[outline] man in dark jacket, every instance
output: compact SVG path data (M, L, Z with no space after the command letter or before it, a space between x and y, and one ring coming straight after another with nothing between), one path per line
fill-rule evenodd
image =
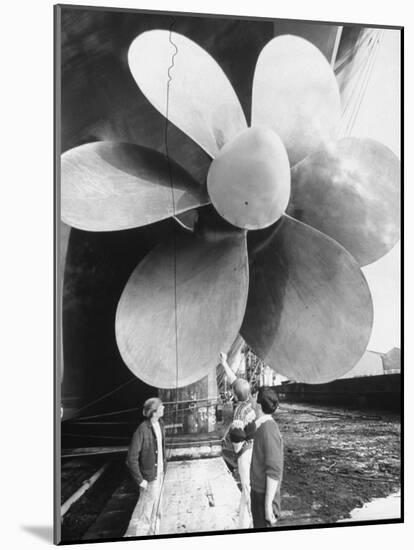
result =
M274 526L280 514L280 489L283 472L283 441L277 424L272 416L278 405L278 399L276 391L272 388L264 386L260 388L257 395L256 412L257 417L256 424L257 429L254 440L251 466L250 471L251 495L251 507L253 519L253 524L255 528Z
M140 488L139 500L133 515L137 518L136 536L153 535L158 533L161 514L161 491L165 468L165 436L164 427L161 418L164 412L164 406L159 398L153 397L144 402L143 414L146 419L139 425L132 438L127 457L127 465L132 476Z

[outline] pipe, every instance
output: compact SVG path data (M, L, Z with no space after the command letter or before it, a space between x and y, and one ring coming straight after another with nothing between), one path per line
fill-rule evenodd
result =
M61 516L63 517L72 505L73 504L80 499L80 498L102 475L109 466L110 462L107 462L92 476L82 484L82 486L70 497L66 501L61 507Z

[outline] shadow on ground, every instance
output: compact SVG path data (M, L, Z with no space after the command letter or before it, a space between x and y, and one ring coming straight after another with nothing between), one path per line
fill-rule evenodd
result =
M25 525L20 527L21 529L34 536L40 539L49 543L53 543L53 526L29 526Z

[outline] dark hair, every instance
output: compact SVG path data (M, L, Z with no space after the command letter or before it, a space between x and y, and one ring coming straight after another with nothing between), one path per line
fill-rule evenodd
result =
M146 400L143 407L143 416L147 418L151 418L155 412L163 402L158 397L154 397Z
M268 386L263 386L259 388L257 396L257 402L261 405L262 409L265 414L272 414L277 408L279 404L278 396L276 390Z

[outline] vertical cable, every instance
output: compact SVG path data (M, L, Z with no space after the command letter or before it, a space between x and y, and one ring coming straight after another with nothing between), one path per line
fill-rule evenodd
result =
M174 67L175 63L175 57L178 53L178 49L172 38L172 29L175 23L174 17L169 30L169 43L174 47L175 51L171 58L171 64L168 71L166 102L165 140L165 150L167 161L171 191L173 212L173 216L176 216L175 205L174 186L170 160L169 156L168 141L169 110L170 96L170 86L172 79L171 71ZM177 306L177 263L176 256L177 244L176 227L174 224L173 235L173 261L174 283L174 313L175 335L175 357L176 379L176 403L178 400L178 329ZM176 421L178 411L176 406Z
M174 67L175 63L175 57L178 53L178 49L172 38L172 30L175 23L175 18L172 18L172 22L169 29L169 43L173 46L175 50L171 58L171 63L168 69L167 74L166 107L164 141L171 192L173 216L176 216L174 189L174 185L169 154L168 143L169 110L170 98L170 86L172 79L171 71ZM174 424L177 425L178 413L178 327L177 304L177 245L176 224L173 225L173 273L174 295L174 315L175 337L175 360L176 380L175 395L176 393L175 406L175 419ZM150 533L152 529L155 536L159 512L161 505L161 497L164 486L166 472L164 470L158 496L158 502L153 504L156 508L155 517L152 513L152 519L155 523L150 526ZM164 436L166 441L166 433ZM163 457L166 461L167 457Z

